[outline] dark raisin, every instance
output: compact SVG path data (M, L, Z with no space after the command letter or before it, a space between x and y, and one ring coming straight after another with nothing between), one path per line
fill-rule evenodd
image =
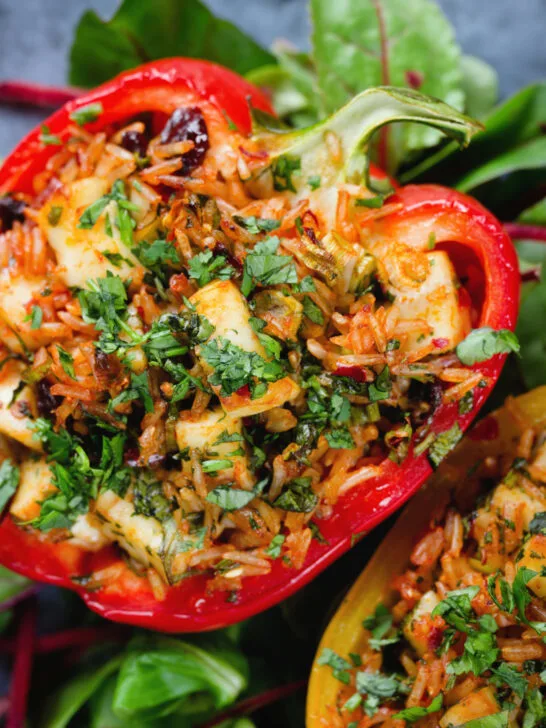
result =
M145 133L132 130L130 130L123 133L121 139L121 146L130 152L136 154L142 158L146 157L148 144L148 139Z
M25 204L22 200L17 200L8 195L0 197L0 230L5 231L11 229L15 221L23 222L25 218L24 213Z
M63 399L51 394L51 385L45 378L36 382L36 402L39 415L45 418L51 418L54 412L61 403Z
M183 165L177 174L186 175L201 164L210 145L206 122L200 109L196 107L176 109L167 122L161 135L161 140L163 144L190 140L194 142L194 147L182 156Z

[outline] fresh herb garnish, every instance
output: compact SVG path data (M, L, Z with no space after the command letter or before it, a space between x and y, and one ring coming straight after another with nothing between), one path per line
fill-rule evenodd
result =
M97 102L95 103L91 103L80 108L70 113L70 119L75 122L79 126L83 126L88 123L96 121L102 114L104 110L101 102Z
M16 491L19 483L20 475L19 468L9 459L5 459L0 466L0 514L2 514L7 504Z
M215 255L212 251L208 250L200 253L189 260L188 271L189 277L195 279L200 288L206 285L214 279L225 280L232 278L235 274L234 268L228 264L226 256L220 255Z
M44 124L41 127L41 131L39 139L42 144L46 146L57 146L62 145L62 141L59 136L51 133L49 127Z
M457 445L463 434L458 422L455 422L450 429L439 434L436 437L429 447L428 456L431 463L436 469L448 453Z
M292 175L300 171L301 167L301 158L288 155L284 155L277 158L274 162L271 168L273 179L274 189L278 191L290 191L295 193L296 189L292 179Z
M288 482L284 487L282 492L274 502L275 507L291 512L308 513L314 510L318 503L318 497L311 488L311 477L299 477Z
M258 234L263 232L268 233L280 227L281 221L274 219L261 218L254 216L245 217L234 215L233 220L240 226L246 229L250 234Z
M250 503L256 496L255 492L235 488L230 485L221 485L208 493L206 497L207 501L216 505L225 511L233 511L244 507Z
M460 361L464 364L470 366L490 359L497 354L519 353L520 347L518 340L515 334L509 330L503 329L497 331L489 327L482 327L484 328L475 329L461 342L456 346L456 353Z
M318 305L314 303L314 302L309 296L305 296L303 300L303 311L304 315L308 317L312 322L318 325L324 324L324 317L322 312Z
M280 284L294 284L299 282L293 258L289 256L276 254L280 244L279 238L271 237L257 244L251 252L245 258L241 290L244 296L248 296L256 285L268 286Z

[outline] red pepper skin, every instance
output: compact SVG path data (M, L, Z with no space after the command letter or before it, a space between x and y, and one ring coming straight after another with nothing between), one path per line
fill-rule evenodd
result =
M8 514L0 526L0 563L37 580L76 590L91 609L110 619L168 632L197 631L215 629L240 621L268 608L295 592L351 547L354 538L365 534L409 499L432 472L426 455L415 456L412 451L400 466L385 459L378 476L340 497L329 519L318 523L327 545L313 540L303 568L298 570L285 567L280 559L273 563L271 574L246 579L234 602L227 600L226 592L206 592L206 576L189 577L168 591L164 601L156 600L147 581L132 573L112 546L94 554L67 544L50 544L44 537L17 527ZM429 228L435 228L437 245L456 242L460 244L453 252L456 265L470 276L469 287L475 310L474 326L514 329L519 295L519 275L514 248L499 222L476 201L456 191L432 185L400 187L390 199L394 210L379 222L385 235L403 237L408 226L420 230L426 241ZM208 63L191 60L175 59L150 64L125 74L56 112L46 123L53 134L65 135L71 111L101 100L105 112L90 129L98 129L111 122L150 109L169 113L183 103L199 103L228 115L244 133L249 131L250 121L245 98L250 94L254 105L270 112L268 102L249 84L228 71ZM32 190L32 179L56 148L40 146L38 130L32 132L6 161L0 173L0 191ZM488 378L487 386L476 390L473 412L459 416L457 404L441 405L432 419L431 431L438 433L449 429L456 420L464 431L485 401L502 368L504 356L474 366ZM118 570L100 589L88 590L85 585L86 576L111 566Z

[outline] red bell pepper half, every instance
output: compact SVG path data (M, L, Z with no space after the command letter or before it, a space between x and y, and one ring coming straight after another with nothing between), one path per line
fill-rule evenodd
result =
M378 476L341 496L330 518L319 523L324 540L313 541L302 569L287 568L279 558L267 576L247 577L235 600L226 601L226 592L207 592L205 576L191 576L168 590L164 601L157 601L147 581L132 572L112 546L93 554L66 543L53 544L40 533L18 527L8 514L0 526L0 563L36 580L77 590L89 607L107 618L164 631L196 631L217 628L245 619L289 596L350 548L356 537L362 536L404 503L432 472L426 452L416 454L413 448L400 466L388 459L381 464ZM461 296L471 307L474 327L514 329L518 305L519 277L514 247L498 221L475 200L452 190L433 185L400 187L388 201L391 212L376 223L378 231L401 240L410 233L427 240L433 232L436 246L448 250L462 284ZM66 138L71 115L80 108L99 102L104 110L99 119L85 127L92 132L147 111L164 116L181 106L200 105L221 124L235 123L242 132L250 133L249 97L253 106L271 113L269 103L256 88L226 69L196 60L174 59L150 63L125 74L64 106L45 122L50 134ZM0 193L32 191L32 182L57 148L40 143L40 128L30 133L7 159L0 171ZM498 355L474 367L484 375L483 387L476 388L473 406L464 414L460 414L457 403L438 406L432 418L430 430L432 436L449 430L456 421L464 431L486 399L501 370L505 356ZM92 572L100 580L100 571L119 566L118 578L90 591L85 584Z

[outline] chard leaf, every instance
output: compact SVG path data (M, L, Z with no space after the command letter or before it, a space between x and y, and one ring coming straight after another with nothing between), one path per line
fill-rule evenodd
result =
M365 89L377 86L395 86L401 88L416 89L449 103L459 109L463 109L462 75L460 65L460 52L451 26L436 3L426 0L345 0L342 9L330 0L311 0L311 13L313 24L312 44L322 102L326 112L330 113L343 105L353 96ZM439 135L430 129L423 129L411 124L388 130L386 149L392 173L409 151L435 145Z
M150 60L180 56L201 58L219 63L243 74L259 66L275 62L274 57L249 37L228 21L215 17L201 0L124 0L110 21L104 21L92 10L86 11L81 18L77 27L74 42L71 49L69 79L74 86L92 87L110 79L119 73Z

